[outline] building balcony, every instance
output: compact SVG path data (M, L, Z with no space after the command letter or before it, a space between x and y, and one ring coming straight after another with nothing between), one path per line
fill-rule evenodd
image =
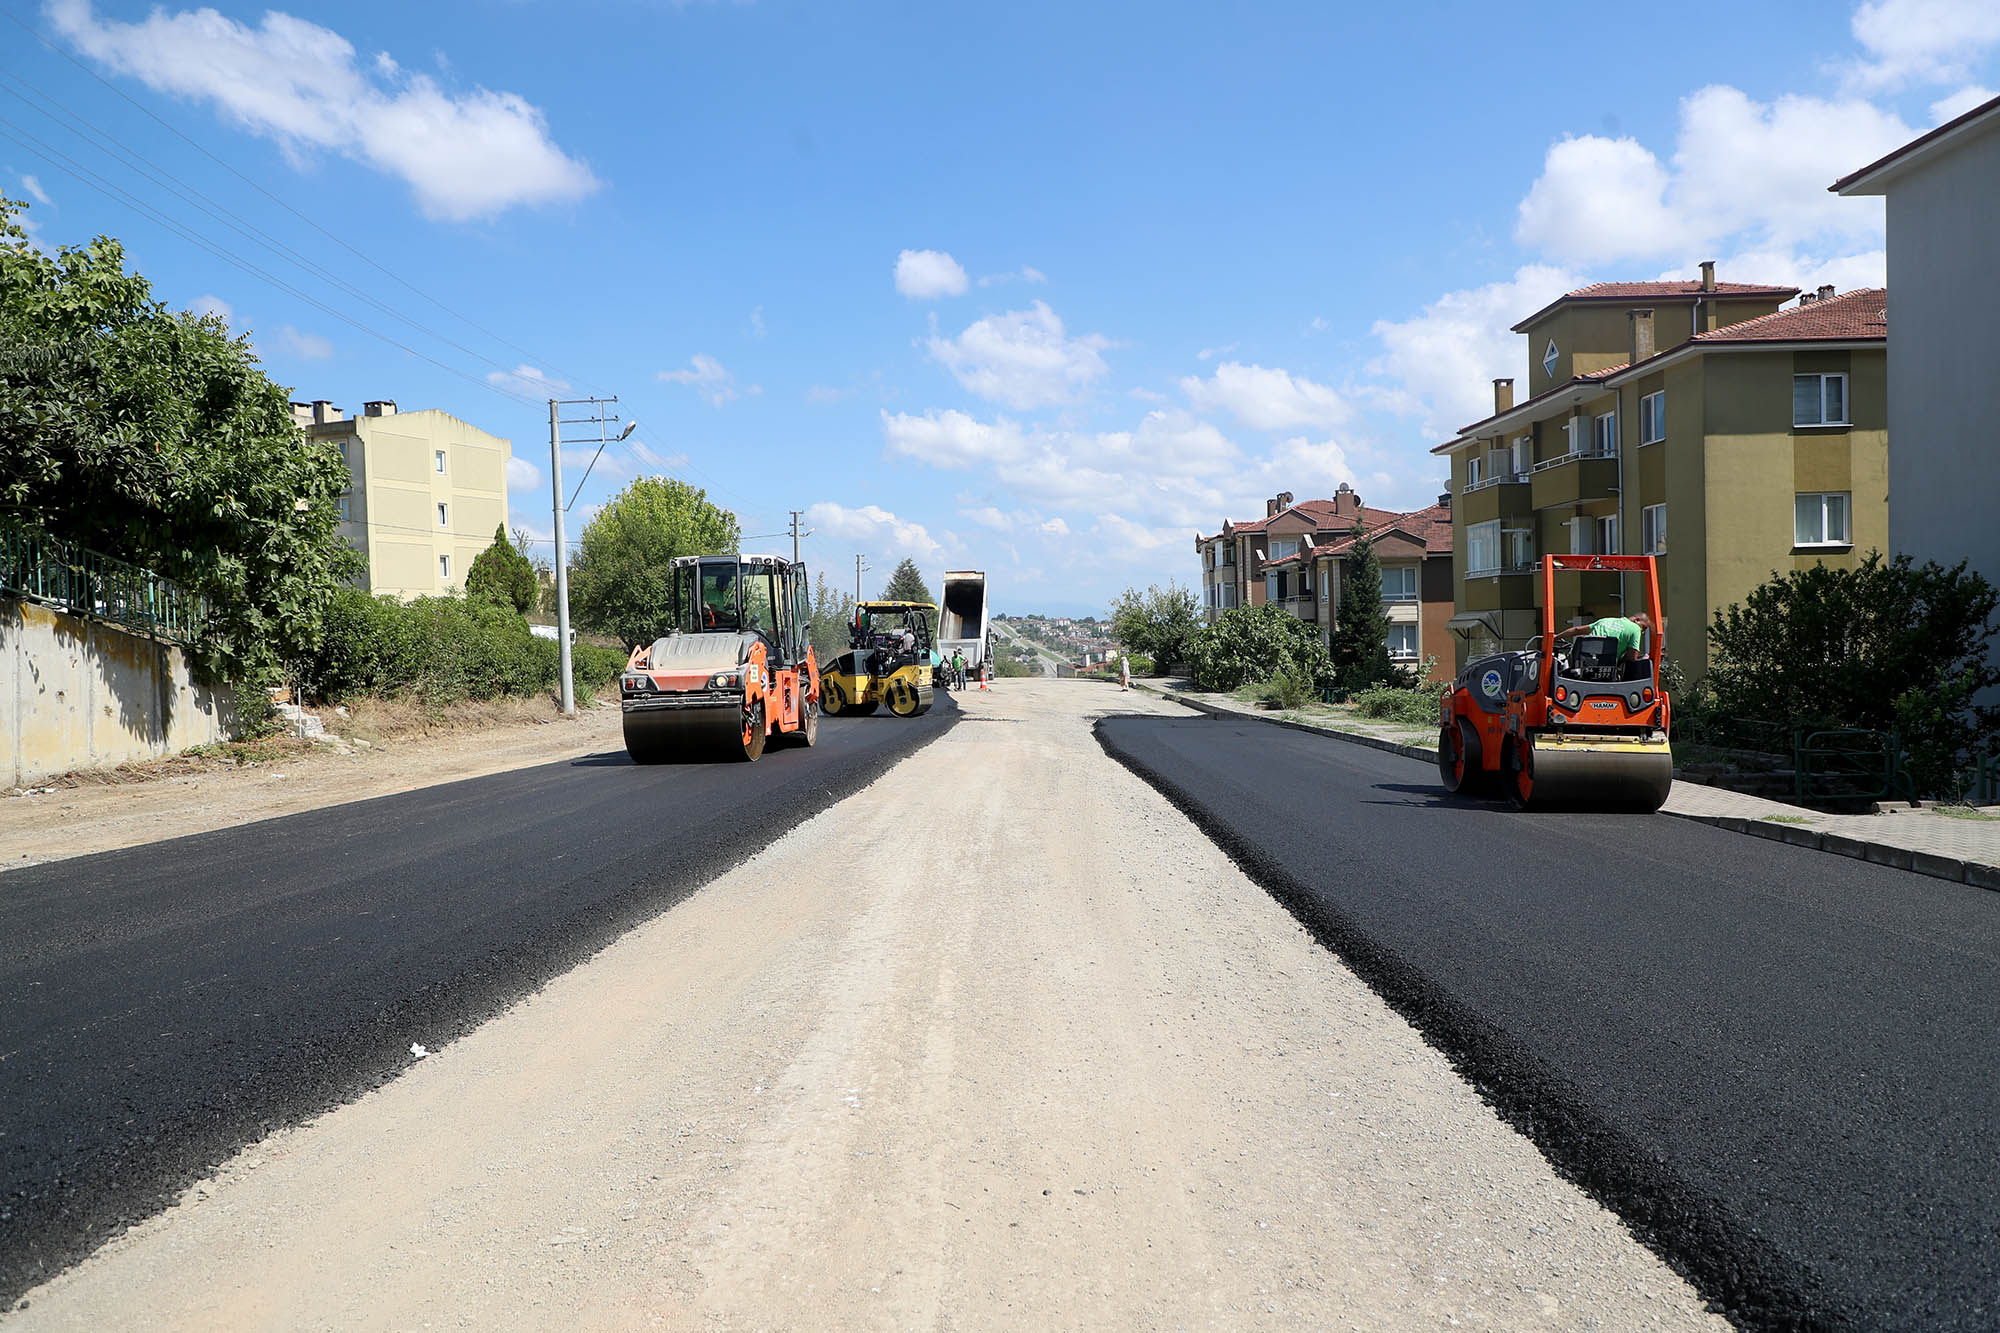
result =
M1455 505L1455 516L1458 521L1467 525L1505 517L1525 517L1533 511L1531 478L1523 474L1494 479L1464 490Z
M1460 608L1466 611L1483 611L1501 609L1527 609L1537 605L1536 580L1529 576L1534 572L1530 566L1517 569L1469 572L1462 581Z
M1290 614L1304 621L1316 623L1318 619L1317 612L1317 603L1313 594L1303 594L1282 599L1278 601Z
M1614 604L1619 600L1622 575L1612 572L1586 572L1557 570L1554 579L1554 593L1557 610ZM1538 578L1531 581L1534 585L1534 605L1540 606L1540 582Z
M1532 506L1535 510L1614 498L1617 494L1619 464L1615 454L1588 453L1567 455L1538 464L1531 478Z

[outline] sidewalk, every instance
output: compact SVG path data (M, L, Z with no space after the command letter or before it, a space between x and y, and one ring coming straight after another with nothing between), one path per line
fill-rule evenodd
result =
M1927 809L1897 809L1880 815L1843 815L1827 813L1678 779L1661 812L1739 832L2000 891L2000 817L1952 817ZM1434 763L1437 756L1434 745L1416 739L1410 728L1356 720L1336 726L1293 715L1280 716L1224 695L1192 692L1185 681L1169 679L1133 683L1210 715L1240 716L1294 729L1315 732Z

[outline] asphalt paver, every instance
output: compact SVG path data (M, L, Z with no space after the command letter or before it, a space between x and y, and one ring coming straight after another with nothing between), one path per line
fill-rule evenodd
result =
M1439 1047L1504 1116L1743 1326L1990 1329L2000 1317L2000 1027L1991 1018L2000 983L2000 897L1984 890L1659 816L1514 811L1503 802L1446 796L1431 765L1245 720L1108 718L1097 728L1105 749L1164 793Z
M245 1144L357 1096L506 1006L687 895L948 730L960 714L946 695L925 718L824 719L814 748L774 744L759 762L637 766L620 750L12 872L0 884L6 929L0 948L0 1303L58 1272L120 1229L167 1206L181 1189Z

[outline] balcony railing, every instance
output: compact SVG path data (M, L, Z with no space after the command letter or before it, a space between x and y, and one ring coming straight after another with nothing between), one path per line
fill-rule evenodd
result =
M1529 482L1529 475L1521 472L1510 472L1483 478L1476 482L1469 483L1462 487L1461 494L1469 494L1487 489L1491 487L1508 484L1520 484Z
M1534 471L1540 473L1570 463L1587 459L1607 459L1617 457L1617 449L1601 450L1594 447L1581 451L1564 454L1535 464Z
M36 602L103 619L154 636L191 643L200 637L210 617L209 602L150 570L15 525L0 525L0 589Z
M1489 568L1468 569L1465 578L1526 574L1534 572L1538 567L1538 560L1532 559L1524 560Z

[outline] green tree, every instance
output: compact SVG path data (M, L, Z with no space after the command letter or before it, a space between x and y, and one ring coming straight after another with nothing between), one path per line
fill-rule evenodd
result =
M811 602L810 631L818 662L825 664L848 648L856 604L854 597L839 586L831 583L823 573L815 576Z
M1130 652L1147 657L1163 671L1171 664L1187 662L1193 637L1200 627L1200 607L1191 589L1172 581L1165 590L1154 584L1143 594L1129 587L1113 602L1109 633Z
M1817 565L1766 581L1742 603L1717 611L1709 635L1712 663L1701 687L1719 718L1753 718L1795 727L1852 727L1899 732L1910 772L1923 795L1954 796L1960 792L1959 773L1978 755L1993 752L2000 739L2000 710L1976 702L1981 693L2000 685L2000 672L1990 655L2000 592L1961 562L1949 570L1933 561L1916 567L1906 555L1887 561L1873 551L1854 569Z
M881 594L881 600L935 603L935 599L928 588L914 560L906 557L896 567Z
M1206 690L1232 690L1288 672L1307 682L1317 691L1332 686L1334 679L1331 662L1317 628L1272 604L1229 609L1195 633L1189 650L1197 687Z
M740 543L740 529L735 515L711 503L702 490L670 477L639 477L603 507L586 526L568 572L573 621L584 630L610 635L627 644L650 642L668 627L672 559L681 556L734 552Z
M1355 539L1345 558L1340 581L1340 593L1331 630L1329 651L1338 687L1351 692L1382 684L1402 684L1403 675L1390 660L1387 643L1390 624L1382 599L1381 567L1371 542L1357 525L1354 530Z
M468 597L510 607L524 614L534 608L539 594L534 564L521 549L509 539L505 526L497 526L493 543L476 557L467 574L465 592Z
M245 338L233 337L221 317L171 310L155 299L146 278L126 271L121 244L105 236L49 257L30 247L19 219L27 205L0 196L0 514L71 542L149 567L207 598L213 614L192 657L203 673L258 684L274 675L280 661L312 648L333 593L359 570L358 557L337 537L337 498L349 483L338 447L302 439L291 417L287 392L264 375Z

